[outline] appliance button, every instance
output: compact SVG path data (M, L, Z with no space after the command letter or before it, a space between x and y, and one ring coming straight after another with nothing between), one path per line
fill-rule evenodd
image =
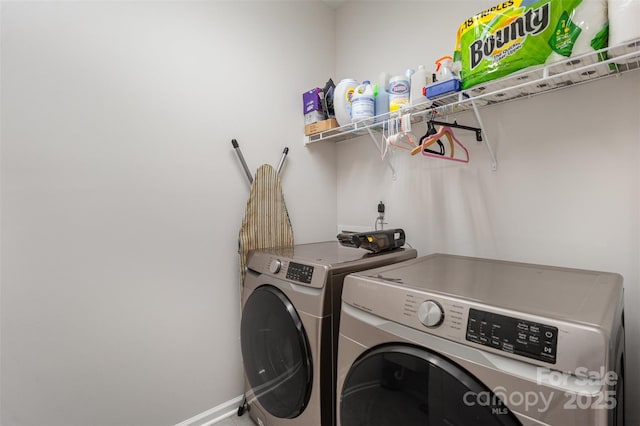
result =
M431 300L427 300L421 304L418 310L418 317L421 323L427 327L433 328L439 326L443 322L444 318L444 313L442 308L440 304L435 301Z
M282 264L282 262L278 259L274 259L270 262L269 267L269 271L274 274L279 272L281 268Z

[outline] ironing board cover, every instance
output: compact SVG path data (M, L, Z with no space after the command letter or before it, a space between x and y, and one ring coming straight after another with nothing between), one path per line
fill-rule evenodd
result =
M247 254L250 250L277 247L293 247L293 232L282 192L280 177L274 168L266 163L258 168L253 182L239 234L240 276L241 289L243 288L246 271Z

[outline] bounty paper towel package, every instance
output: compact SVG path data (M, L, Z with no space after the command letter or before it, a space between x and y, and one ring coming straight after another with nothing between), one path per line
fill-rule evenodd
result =
M607 17L608 15L608 0L582 0L568 17L563 29L564 34L557 49L553 51L545 63L549 64L561 60L597 50L607 47L607 40L610 34L610 28Z
M609 46L615 46L609 52L609 56L616 57L624 54L626 48L635 45L634 41L640 39L640 26L638 22L640 19L640 0L608 0L608 13L610 26L609 41ZM639 59L636 57L632 57L626 61L632 63ZM630 43L626 46L617 46L624 43Z
M461 62L461 75L463 89L507 75L530 66L544 64L554 55L561 57L568 57L589 46L594 49L606 48L608 30L606 19L606 7L600 7L601 0L509 0L472 16L460 25L457 35L454 60Z

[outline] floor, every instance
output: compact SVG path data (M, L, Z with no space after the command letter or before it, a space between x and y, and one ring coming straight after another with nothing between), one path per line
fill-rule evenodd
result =
M218 422L213 425L217 426L255 426L255 424L246 412L243 416L239 417L235 414L232 416Z

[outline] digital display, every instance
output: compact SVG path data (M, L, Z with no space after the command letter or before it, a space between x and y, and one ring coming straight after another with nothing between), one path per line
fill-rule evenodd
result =
M556 356L558 329L551 326L479 310L471 308L469 312L466 335L466 340L479 344L522 356L553 364L556 362Z
M292 280L306 284L310 284L312 279L314 268L313 266L300 264L294 262L290 262L287 271L286 278Z

